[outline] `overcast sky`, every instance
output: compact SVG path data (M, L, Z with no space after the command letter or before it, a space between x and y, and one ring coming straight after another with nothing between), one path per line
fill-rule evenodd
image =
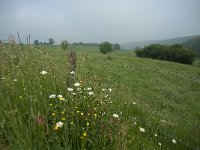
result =
M23 42L27 41L25 37L30 33L32 42L36 39L40 41L48 41L48 38L54 38L58 44L61 40L67 39L70 42L80 41L85 42L100 42L104 41L117 42L131 42L145 40L154 40L165 39L183 36L200 34L200 0L0 0L0 39L8 39L10 34L15 35L19 32Z

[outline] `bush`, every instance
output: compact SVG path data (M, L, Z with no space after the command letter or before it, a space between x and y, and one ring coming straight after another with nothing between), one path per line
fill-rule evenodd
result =
M105 54L112 51L112 44L106 41L106 42L101 43L100 46L100 52L104 54Z
M113 45L113 49L116 50L120 50L120 44L117 44L117 43Z
M157 44L153 44L141 49L135 51L137 56L140 57L144 57L162 60L172 61L187 64L192 64L195 58L195 53L193 51L183 48L182 45L178 44L172 45L173 46L168 46Z
M69 41L65 40L61 42L61 48L62 50L66 50L68 47L68 42Z

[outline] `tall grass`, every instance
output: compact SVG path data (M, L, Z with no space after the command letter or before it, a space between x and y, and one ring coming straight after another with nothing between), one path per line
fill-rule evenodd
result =
M145 61L141 63L136 59L134 74L131 73L133 67L128 64L131 61L127 54L123 56L117 54L113 54L113 60L106 59L102 55L98 55L89 49L87 53L78 48L70 48L77 52L77 70L70 70L68 54L70 52L60 50L56 47L50 47L46 46L40 47L26 46L20 47L13 42L6 47L1 47L1 56L0 87L0 148L3 149L190 149L191 145L180 141L182 134L173 132L174 125L164 119L160 123L160 118L166 118L159 114L154 114L149 107L156 107L156 109L168 109L169 106L174 111L174 106L168 105L160 99L158 103L153 102L154 98L159 99L161 92L154 95L152 89L145 93L143 89L147 88L148 84L144 83L148 80L152 85L156 84L149 78L142 81L141 78L146 78L146 73L151 71L156 73L152 70L145 69L147 65ZM185 77L189 84L194 79L185 74ZM144 100L148 97L149 102L153 101L151 106ZM175 93L171 93L170 97L176 96ZM182 131L187 131L182 125ZM170 120L175 119L169 115ZM168 84L170 88L176 88ZM4 55L8 56L7 60Z

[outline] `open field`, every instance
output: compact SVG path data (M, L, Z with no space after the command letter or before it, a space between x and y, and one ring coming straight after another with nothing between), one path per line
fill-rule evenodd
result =
M110 149L191 149L200 148L200 69L196 66L186 65L170 62L149 59L137 58L133 51L116 51L105 55L99 53L98 47L80 46L71 46L68 51L63 51L57 46L21 46L14 45L5 47L2 51L2 54L6 54L10 57L0 56L0 134L0 149ZM71 75L69 70L68 55L70 50L76 52L77 60L75 74L75 79L71 79ZM55 126L58 121L62 121L64 124L59 127ZM72 81L80 83L80 87L69 83ZM53 94L57 95L61 94L62 97L49 98ZM70 93L69 85L75 94ZM89 93L86 88L92 88ZM45 71L48 73L41 73Z

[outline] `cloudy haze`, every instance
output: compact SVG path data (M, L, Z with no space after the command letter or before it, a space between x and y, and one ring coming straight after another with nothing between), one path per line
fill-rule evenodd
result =
M8 39L10 34L16 35L17 32L19 32L24 43L26 35L31 34L32 43L36 38L40 41L48 41L48 38L54 38L58 44L61 40L67 39L70 42L100 42L104 41L117 42L131 42L145 40L154 40L165 39L183 36L200 34L200 0L0 0L0 39Z

